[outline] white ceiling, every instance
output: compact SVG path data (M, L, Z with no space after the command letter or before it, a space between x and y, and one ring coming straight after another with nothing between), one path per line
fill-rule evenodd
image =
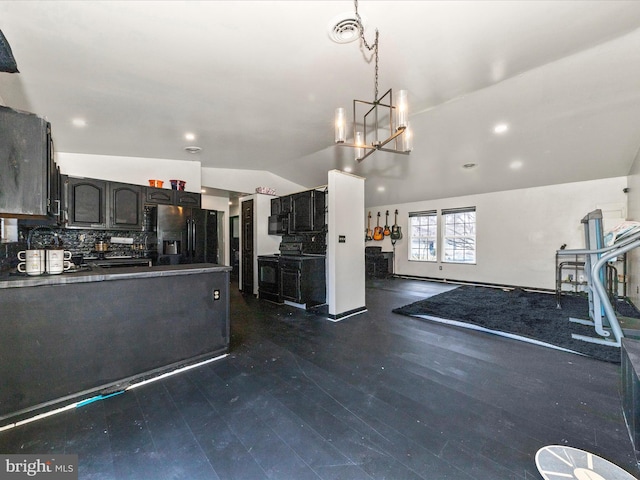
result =
M366 24L370 43L376 27L380 32L380 90L405 88L409 91L411 108L410 122L415 133L414 150L410 157L377 152L360 164L354 163L352 149L333 146L333 116L336 106L351 107L352 99L373 100L373 64L357 42L340 45L328 39L331 20L355 10L352 1L1 1L0 28L11 45L21 73L0 73L0 96L7 105L44 116L51 120L57 151L201 161L203 167L267 170L307 187L325 184L327 170L352 166L354 173L366 177L366 204L371 206L626 175L640 146L640 1L359 1L359 11ZM507 122L510 130L499 136L492 132L496 123ZM182 149L191 143L203 148L196 158ZM70 123L76 117L86 118L87 126L79 130ZM197 134L194 143L183 139L185 131ZM464 170L465 163L477 163L476 169Z

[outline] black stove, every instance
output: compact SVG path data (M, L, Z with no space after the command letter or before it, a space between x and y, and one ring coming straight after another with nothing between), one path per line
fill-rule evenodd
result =
M282 240L279 246L280 255L292 255L315 254L325 255L326 251L326 233L315 233L313 234L302 234L286 236L282 236Z

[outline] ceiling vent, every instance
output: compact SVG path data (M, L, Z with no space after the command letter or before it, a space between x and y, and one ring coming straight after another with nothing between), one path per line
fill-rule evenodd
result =
M185 151L191 154L199 153L202 149L201 147L195 146L188 146L184 148Z
M330 22L329 29L329 37L335 42L341 44L349 43L359 39L360 35L359 23L354 13L345 13L336 17ZM367 24L363 19L363 26Z

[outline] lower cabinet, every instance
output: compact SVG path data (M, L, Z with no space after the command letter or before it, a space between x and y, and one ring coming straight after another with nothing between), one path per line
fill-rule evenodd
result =
M259 282L258 295L260 299L281 303L285 301L312 306L320 305L326 303L326 279L325 256L317 255L303 255L299 256L279 255L258 256Z
M280 282L280 295L282 299L300 304L315 305L326 303L326 281L325 256L281 256L279 263L280 273L279 278Z

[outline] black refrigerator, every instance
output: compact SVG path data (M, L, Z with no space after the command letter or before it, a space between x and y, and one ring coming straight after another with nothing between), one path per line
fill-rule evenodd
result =
M186 207L158 205L156 215L157 223L156 227L157 237L157 264L219 263L218 220L217 211Z

